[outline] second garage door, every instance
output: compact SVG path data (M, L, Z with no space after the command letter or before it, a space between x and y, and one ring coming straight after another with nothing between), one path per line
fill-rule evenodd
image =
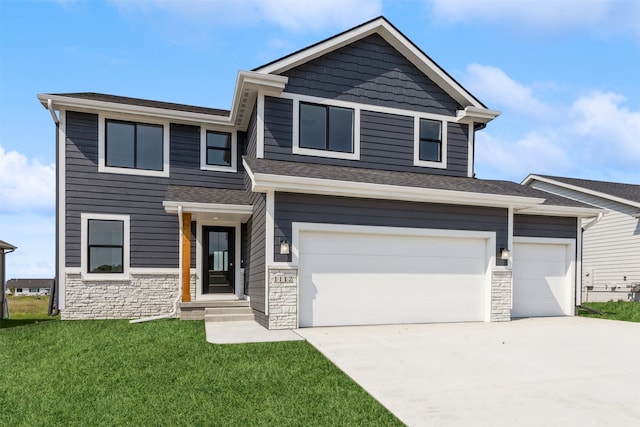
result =
M572 239L515 238L513 254L513 298L512 317L556 316L571 315L573 307L573 274L575 255L575 245Z
M438 231L431 235L425 230L398 232L392 230L371 232L369 227L354 227L337 231L324 231L304 230L299 231L299 322L302 327L319 326L475 321L485 320L487 291L490 281L490 249L495 246L494 233L472 232L463 233Z

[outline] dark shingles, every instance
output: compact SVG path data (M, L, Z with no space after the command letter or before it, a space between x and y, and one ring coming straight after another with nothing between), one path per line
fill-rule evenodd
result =
M217 189L213 188L186 186L180 186L170 185L165 196L165 201L193 203L227 204L234 205L251 205L247 192L243 190Z
M134 98L105 94L85 92L79 93L60 93L52 95L89 100L147 107L169 110L204 114L220 116L229 116L230 111L226 110L203 107L174 103Z
M253 174L267 174L339 181L380 184L403 187L410 187L498 195L528 197L545 199L544 205L574 207L592 207L592 206L559 196L554 195L509 181L491 180L483 180L472 178L379 170L361 168L302 163L244 157L245 161Z
M560 177L545 175L536 175L541 177L557 181L562 183L579 187L606 194L631 201L640 203L640 185L634 184L619 183L604 181L589 180L585 179Z

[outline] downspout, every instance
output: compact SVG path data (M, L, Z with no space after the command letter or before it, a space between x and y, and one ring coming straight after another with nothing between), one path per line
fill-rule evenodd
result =
M167 314L135 319L130 320L130 324L158 320L168 318L175 318L177 313L178 304L182 297L182 266L179 267L179 272L178 289L177 296L173 303L173 308L171 312ZM182 260L181 253L182 250L181 235L183 227L183 208L180 204L178 207L179 227L179 242L180 254L179 259Z
M593 220L584 226L582 228L582 232L586 231L600 221L601 221L604 216L604 212L603 214L602 212L598 214L597 218Z
M60 200L59 190L60 186L60 151L59 146L60 142L59 133L59 119L55 112L53 101L50 97L47 101L47 108L55 124L56 140L55 148L56 156L56 190L56 210L55 253L55 277L50 294L48 309L48 316L55 316L59 314L59 291L58 287L60 271L60 262L59 245L60 233L58 217L59 216Z

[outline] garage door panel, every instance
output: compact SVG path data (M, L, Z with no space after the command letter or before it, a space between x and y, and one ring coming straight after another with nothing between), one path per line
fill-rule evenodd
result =
M445 258L457 257L466 252L480 253L484 252L484 241L480 239L466 239L408 236L387 235L383 234L365 235L358 233L333 233L329 234L313 233L304 233L300 246L300 254L364 255L385 255L414 256L418 254L425 256L437 256ZM365 241L369 243L364 245L354 245L354 241L360 242Z
M520 242L514 243L513 260L513 298L512 317L557 316L570 315L569 309L571 293L571 271L572 261L569 255L571 246L567 243L547 243L539 241L534 243Z
M300 297L300 326L331 326L351 324L374 324L465 321L476 321L483 318L484 314L483 304L479 304L485 294L482 286L467 286L465 290L457 286L447 285L447 277L438 278L429 284L411 277L395 278L395 282L373 277L361 282L341 281L330 275L315 275L311 286L306 286ZM396 288L401 286L401 294Z
M324 326L370 324L467 321L484 320L488 259L486 252L486 240L482 238L452 238L378 234L301 232L299 242L299 267L300 283L299 306L300 326Z
M423 274L427 271L431 274L450 274L454 273L463 275L480 272L484 273L486 263L483 258L475 257L460 257L456 259L440 257L413 256L407 257L384 254L375 256L357 255L348 255L314 254L311 268L304 268L306 263L303 257L301 272L307 274L322 272L331 272L339 274L383 274L391 276L395 274Z

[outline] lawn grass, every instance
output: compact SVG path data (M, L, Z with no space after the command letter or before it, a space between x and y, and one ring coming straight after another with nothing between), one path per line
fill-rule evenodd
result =
M48 315L49 296L41 296L37 298L34 296L7 296L9 311L9 319L0 320L0 329L45 321L56 320L59 316L52 317Z
M164 320L132 325L125 321L52 321L0 330L0 377L1 426L41 426L54 425L77 426L248 426L271 425L277 426L326 425L354 426L403 425L395 417L305 341L232 345L214 345L206 342L203 321Z
M604 313L604 315L600 315L579 309L579 316L616 320L636 322L640 322L640 302L628 301L594 302L583 303L583 305L600 311Z

